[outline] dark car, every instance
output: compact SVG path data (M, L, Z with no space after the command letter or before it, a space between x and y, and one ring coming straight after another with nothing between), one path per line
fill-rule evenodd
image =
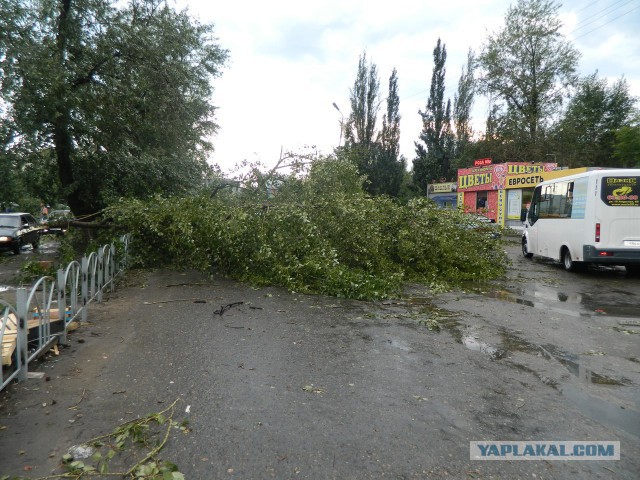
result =
M47 220L43 221L44 228L42 232L44 234L64 235L67 231L68 227L68 222L74 220L73 215L70 210L54 210L49 213Z
M20 253L21 249L25 245L31 244L34 249L38 248L42 229L36 219L30 213L0 213L0 250L12 250L16 255Z

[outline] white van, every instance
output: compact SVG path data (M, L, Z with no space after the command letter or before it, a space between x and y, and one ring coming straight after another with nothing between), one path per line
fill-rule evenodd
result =
M529 209L523 212L522 252L525 257L530 258L534 255L550 258L563 263L565 269L570 271L577 270L591 264L624 265L630 274L640 274L640 169L600 169L542 182L536 186Z

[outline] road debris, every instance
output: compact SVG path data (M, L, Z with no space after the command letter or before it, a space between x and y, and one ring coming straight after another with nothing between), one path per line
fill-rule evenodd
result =
M238 302L235 302L227 304L222 306L218 309L213 312L213 315L217 315L221 316L227 311L234 307L244 304L243 300Z
M325 392L322 388L316 387L312 384L308 385L302 386L302 390L306 392L318 394L324 394Z

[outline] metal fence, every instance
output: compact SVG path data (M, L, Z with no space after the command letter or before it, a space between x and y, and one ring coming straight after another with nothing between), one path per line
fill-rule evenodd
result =
M56 278L49 276L42 277L29 288L17 288L15 306L0 299L0 343L2 347L2 364L0 368L0 391L15 379L21 381L26 380L29 363L51 348L55 343L66 343L69 326L74 321L87 321L89 305L94 301L101 302L104 290L113 291L116 279L125 269L128 257L128 236L123 236L116 242L105 246L78 261L73 261L64 269L58 269Z

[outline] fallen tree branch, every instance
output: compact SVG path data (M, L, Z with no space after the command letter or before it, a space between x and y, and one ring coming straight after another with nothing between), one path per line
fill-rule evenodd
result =
M213 312L213 315L218 315L222 316L225 312L234 307L240 305L245 304L243 303L245 302L241 301L240 302L236 302L221 306L221 308Z

